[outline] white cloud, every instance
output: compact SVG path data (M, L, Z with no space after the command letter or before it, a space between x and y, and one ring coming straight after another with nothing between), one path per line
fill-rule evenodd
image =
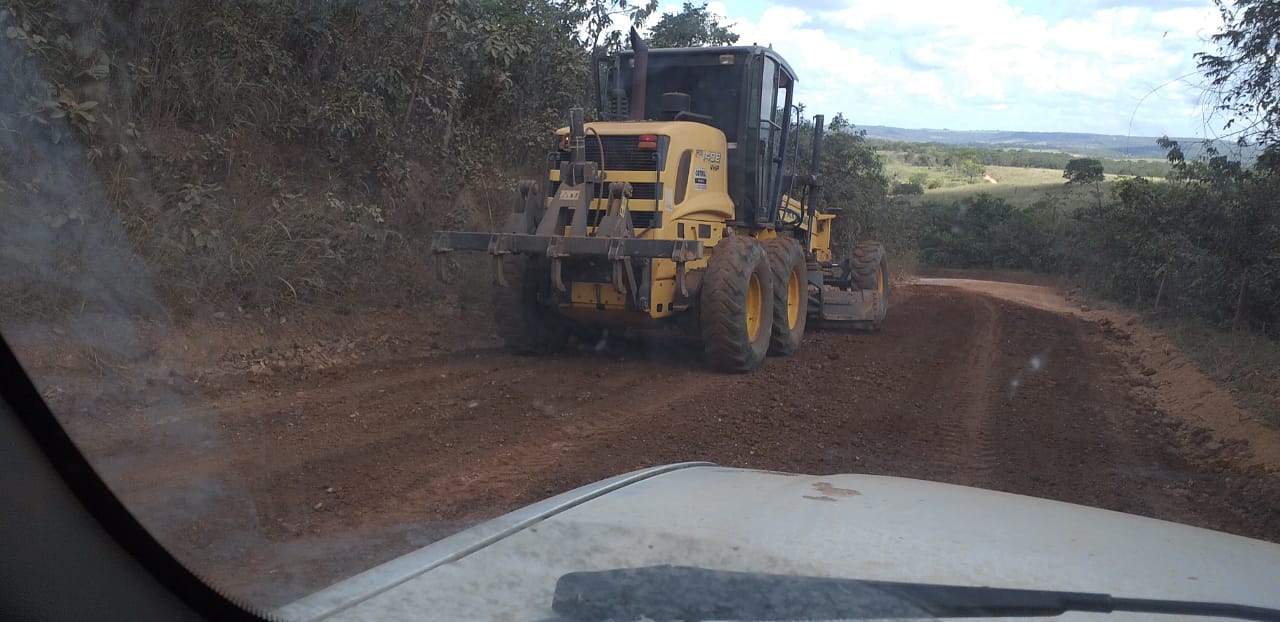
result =
M741 36L740 43L771 45L780 51L799 75L798 100L806 103L811 110L831 113L851 109L849 95L854 93L873 98L891 98L903 93L919 96L934 105L951 106L942 81L937 75L883 62L872 55L838 41L806 12L795 8L775 6L766 9L757 23L739 19L736 30Z
M1008 0L914 1L851 0L830 11L815 11L776 5L765 8L757 20L740 19L724 3L711 3L712 10L733 19L742 43L773 44L801 74L797 97L815 111L844 113L858 123L949 127L955 129L1016 129L1183 134L1200 129L1202 112L1187 104L1189 87L1170 81L1195 69L1193 52L1210 49L1204 39L1221 25L1210 0L1200 7L1163 8L1159 0L1151 1L1155 8L1122 6L1093 10L1084 5L1071 8L1071 16L1044 16L1043 6L1022 7Z

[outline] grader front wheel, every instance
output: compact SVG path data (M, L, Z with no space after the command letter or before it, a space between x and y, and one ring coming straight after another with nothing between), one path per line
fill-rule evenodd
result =
M749 236L731 235L721 240L714 248L704 276L699 296L700 324L705 353L710 364L719 370L733 372L750 372L760 365L769 349L773 323L774 284L768 258L761 244Z
M855 289L876 291L879 296L879 304L876 310L875 317L868 327L876 331L886 315L890 293L890 278L887 260L887 253L883 245L878 241L861 241L855 246L848 263L848 276L851 286Z
M494 312L497 331L510 352L523 355L543 355L557 353L565 348L570 334L570 327L557 311L539 302L539 290L545 288L546 274L540 260L528 256L512 254L504 256L502 265L507 285L494 284L493 291Z
M768 354L776 356L790 355L799 350L806 327L808 308L807 266L804 252L798 242L791 238L780 237L767 240L764 245L774 279L772 334Z

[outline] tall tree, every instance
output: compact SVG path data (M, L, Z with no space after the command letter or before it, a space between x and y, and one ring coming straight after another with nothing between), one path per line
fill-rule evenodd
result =
M1102 201L1102 184L1105 178L1103 165L1099 160L1091 158L1079 158L1070 160L1062 173L1068 184L1093 185L1098 206L1101 207Z
M1276 87L1280 82L1280 3L1274 0L1215 0L1224 21L1224 29L1211 37L1218 49L1216 54L1200 53L1196 55L1199 67L1209 79L1211 94L1216 99L1216 108L1227 115L1226 128L1231 129L1242 143L1252 142L1263 146L1272 156L1263 160L1277 163L1277 154L1280 150L1280 91Z
M859 130L842 114L835 114L826 126L818 173L822 180L821 199L817 205L820 210L840 211L841 216L836 219L833 234L833 243L838 257L848 252L857 241L872 238L885 243L891 251L907 247L912 243L904 217L905 211L889 209L887 193L890 184L878 154L868 145L864 130ZM796 104L796 118L792 121L795 131L787 158L793 158L796 173L802 175L811 174L811 157L815 126L812 120L803 117L804 104Z
M581 44L589 51L615 52L623 48L624 41L624 31L616 27L616 20L624 20L632 26L639 27L657 8L658 0L565 0L560 6L565 10L569 22L578 25L582 34Z
M739 36L731 31L728 26L722 25L717 17L709 11L706 2L699 7L690 2L684 2L681 12L664 14L651 31L648 44L655 48L674 47L688 47L730 45L738 42Z

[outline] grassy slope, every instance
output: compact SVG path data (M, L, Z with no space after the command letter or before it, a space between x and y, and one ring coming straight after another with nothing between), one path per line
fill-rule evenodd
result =
M923 173L929 176L930 180L941 181L943 187L926 190L925 195L911 198L913 203L932 201L950 202L985 192L1005 200L1018 207L1025 208L1046 197L1054 197L1062 202L1062 207L1068 211L1088 204L1096 200L1092 188L1065 185L1061 170L999 166L986 166L986 173L999 183L970 180L951 170L910 165L903 162L898 152L881 151L887 176L904 181L914 174ZM1108 184L1103 185L1104 198L1109 193ZM1114 175L1107 175L1108 181L1119 179Z
M1169 320L1155 323L1207 376L1226 386L1240 406L1253 412L1272 425L1280 427L1280 344L1260 335L1245 331L1232 332L1214 329L1188 320Z
M951 186L930 190L919 199L948 202L985 192L1005 200L1018 207L1025 208L1044 198L1054 197L1060 200L1068 211L1091 203L1096 200L1093 188L1065 184L1061 172L1056 170L993 166L987 166L987 174L999 183L982 182ZM1109 191L1104 183L1104 198ZM1111 181L1115 176L1108 176Z

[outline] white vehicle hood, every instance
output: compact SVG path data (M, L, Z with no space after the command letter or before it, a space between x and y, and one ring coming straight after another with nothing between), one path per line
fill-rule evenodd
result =
M899 478L862 475L808 476L684 464L628 474L561 495L467 530L353 577L278 610L277 614L288 620L554 620L551 604L557 579L569 572L664 565L693 566L721 570L907 582L1106 593L1122 597L1212 601L1280 608L1280 545L1132 515L998 492ZM1171 616L1069 613L1055 619L1174 620Z

